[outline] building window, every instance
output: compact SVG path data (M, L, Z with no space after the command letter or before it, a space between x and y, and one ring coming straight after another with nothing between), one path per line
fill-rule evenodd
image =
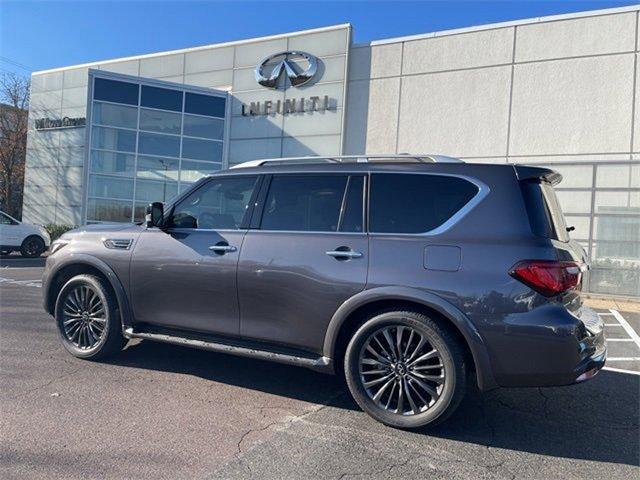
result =
M134 83L124 82L100 78L96 78L94 83L93 96L94 100L102 100L106 101L132 105L138 105L139 85Z
M138 82L114 80L97 76L93 79L93 96L90 107L91 112L88 195L86 222L126 222L143 220L147 203L154 201L167 201L203 176L221 170L223 160L223 142L225 123L226 97L219 94L192 93L185 90L148 85L143 81Z
M184 92L170 89L147 86L142 86L141 105L147 107L182 112L182 101L183 93Z
M223 98L191 93L186 93L185 104L185 112L195 114L221 118L224 118L225 114L225 101Z
M631 161L607 161L564 164L550 164L549 167L558 170L563 176L562 182L556 188L568 225L576 228L570 234L571 238L580 243L590 256L591 267L586 276L585 289L591 292L621 295L640 296L640 166Z

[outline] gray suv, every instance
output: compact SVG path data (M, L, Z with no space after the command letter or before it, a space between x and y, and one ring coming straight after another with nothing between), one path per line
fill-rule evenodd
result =
M357 404L375 419L393 427L414 428L442 421L454 411L471 381L484 391L498 387L566 385L590 379L604 366L606 354L602 320L581 302L580 288L588 263L583 249L570 238L553 189L562 177L551 169L514 165L469 164L441 156L384 155L378 156L304 158L253 161L199 180L171 202L150 204L145 225L90 225L65 234L53 244L43 277L44 308L55 317L62 344L74 357L97 360L121 350L129 338L139 338L280 362L343 375Z

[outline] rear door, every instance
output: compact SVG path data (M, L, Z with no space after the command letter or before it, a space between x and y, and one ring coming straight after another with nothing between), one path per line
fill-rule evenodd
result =
M368 240L364 225L365 176L361 174L282 174L266 178L259 202L262 211L245 237L241 254L238 273L238 287L241 315L241 336L278 343L320 353L328 323L337 309L344 301L365 288L368 266Z

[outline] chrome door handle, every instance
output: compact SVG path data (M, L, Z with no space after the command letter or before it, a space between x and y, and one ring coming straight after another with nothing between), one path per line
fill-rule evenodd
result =
M326 254L335 258L360 258L364 255L362 253L355 251L343 251L335 250L333 251L327 251Z
M213 245L208 247L211 250L217 253L237 252L237 249L235 246L225 245Z

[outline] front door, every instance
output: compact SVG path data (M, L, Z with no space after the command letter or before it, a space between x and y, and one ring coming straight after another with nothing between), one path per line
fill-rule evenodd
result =
M167 227L162 230L152 227L142 233L135 247L131 267L131 295L135 321L151 324L226 335L238 335L239 317L236 279L238 258L246 230L243 223L246 219L249 202L257 181L257 176L236 176L210 179L177 203L174 208L168 211Z
M238 286L241 314L241 336L253 339L269 341L320 353L327 325L337 309L344 301L365 288L368 262L368 241L363 222L364 175L358 174L289 174L273 175L262 201L262 219L246 235L241 254L238 275Z

